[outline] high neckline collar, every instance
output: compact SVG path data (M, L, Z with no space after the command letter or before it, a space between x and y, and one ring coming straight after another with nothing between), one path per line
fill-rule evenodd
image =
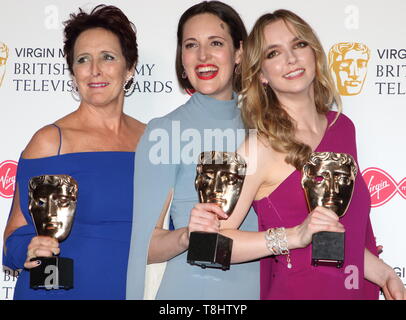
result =
M230 100L218 100L209 96L197 92L192 95L191 101L208 117L218 120L230 120L234 119L238 116L240 112L237 106L237 102L238 98L236 93L233 92L233 98Z

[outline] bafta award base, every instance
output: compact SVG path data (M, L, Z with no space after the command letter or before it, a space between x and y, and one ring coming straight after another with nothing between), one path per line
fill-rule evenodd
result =
M216 268L224 270L224 271L230 269L230 265L232 246L233 240L217 233L195 232L191 232L190 236L188 253L187 258L187 262L192 265L197 265L203 268Z
M31 261L40 260L42 264L30 270L30 288L35 289L44 289L48 290L55 289L65 289L67 290L73 288L73 260L69 258L51 257L39 257L31 259Z
M312 244L312 265L315 266L323 265L324 266L334 266L338 268L341 268L344 262L344 253L345 233L333 232L320 232L313 235Z

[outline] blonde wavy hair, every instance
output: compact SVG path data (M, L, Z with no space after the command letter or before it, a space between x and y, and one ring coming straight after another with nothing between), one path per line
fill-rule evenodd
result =
M280 10L262 15L256 22L244 46L244 53L241 67L242 81L241 99L242 107L242 118L247 129L256 129L259 137L269 142L276 151L286 153L285 161L300 171L312 152L311 147L295 139L296 126L294 121L281 105L271 87L263 85L260 79L261 67L265 57L266 44L264 36L264 28L271 23L282 19L287 26L299 39L307 42L314 52L316 63L316 72L314 82L314 96L317 112L321 114L327 114L335 104L338 110L337 118L342 109L341 99L337 91L331 74L329 70L326 55L317 36L310 26L301 18L289 10Z

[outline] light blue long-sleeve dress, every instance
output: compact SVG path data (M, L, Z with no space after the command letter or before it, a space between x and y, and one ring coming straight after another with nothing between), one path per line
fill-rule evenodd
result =
M199 201L194 186L197 159L200 152L213 150L222 151L234 151L244 139L243 126L235 94L233 100L220 101L196 92L186 103L167 115L150 121L137 149L135 164L134 193L134 212L127 278L127 299L143 299L145 284L145 271L150 238L162 210L169 191L173 189L173 198L170 209L170 215L175 229L187 226L191 209ZM186 261L187 251L168 261L156 299L259 299L259 261L231 265L230 270L212 269L189 265ZM251 209L240 229L251 231L258 231L257 217ZM220 140L221 135L229 137Z

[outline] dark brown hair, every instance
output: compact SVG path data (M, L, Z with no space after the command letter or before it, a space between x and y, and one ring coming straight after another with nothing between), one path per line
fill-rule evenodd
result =
M113 33L118 37L123 55L125 57L127 69L130 69L135 66L138 60L138 50L137 46L135 26L120 9L114 6L98 5L89 14L85 12L80 8L78 14L70 13L70 19L64 22L65 27L64 32L65 37L63 50L66 58L69 70L73 76L73 69L74 47L76 41L79 35L84 31L95 28L103 28Z
M187 78L183 80L182 75L184 69L182 63L182 47L183 29L186 22L191 18L197 15L207 13L212 14L216 16L225 23L227 24L229 32L233 41L233 45L236 50L240 48L240 43L245 41L247 37L247 32L243 22L240 16L231 6L219 1L204 1L187 9L182 15L178 23L177 36L176 68L176 72L179 83L183 89L188 90L194 89ZM239 75L235 74L234 79L234 90L239 91L241 86L240 83L240 79Z

